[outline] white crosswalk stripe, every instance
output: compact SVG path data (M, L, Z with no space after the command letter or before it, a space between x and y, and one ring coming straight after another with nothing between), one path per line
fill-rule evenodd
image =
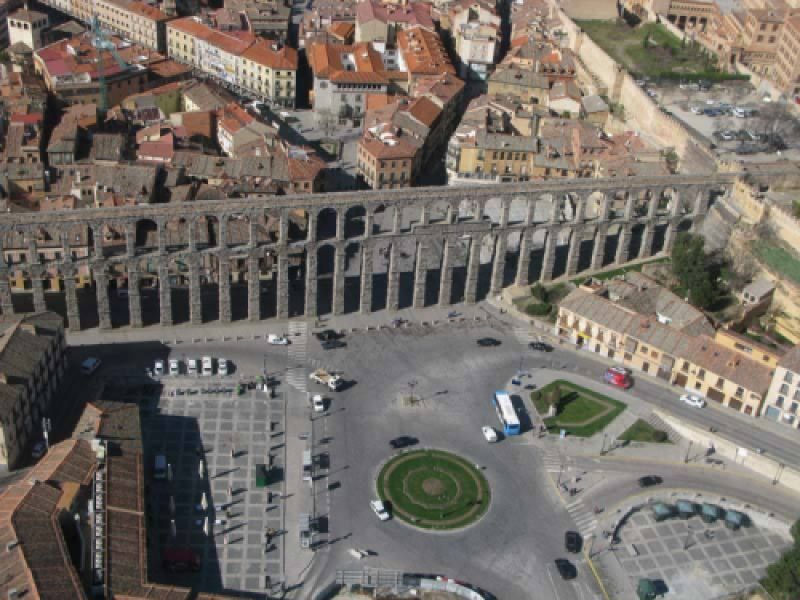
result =
M593 531L597 524L597 520L591 510L586 507L583 499L577 499L567 504L567 509L574 521L579 532L585 537Z
M545 467L548 472L558 472L564 468L565 461L558 450L551 447L546 448L542 459Z
M308 337L307 324L304 322L289 322L289 334L291 342L288 348L290 366L287 372L287 383L301 392L307 392L308 378L307 353Z
M530 328L517 325L513 328L513 332L515 336L522 344L526 345L529 343L538 339L538 336L531 332Z

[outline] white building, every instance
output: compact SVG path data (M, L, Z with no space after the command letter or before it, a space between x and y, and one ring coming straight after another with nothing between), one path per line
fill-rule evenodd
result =
M766 397L763 412L764 418L777 421L795 428L800 428L800 346L796 346L781 358L776 369Z
M21 9L9 15L7 19L9 36L9 45L12 46L17 43L22 43L32 50L37 50L42 47L42 32L48 27L49 23L48 17L46 14L25 9Z

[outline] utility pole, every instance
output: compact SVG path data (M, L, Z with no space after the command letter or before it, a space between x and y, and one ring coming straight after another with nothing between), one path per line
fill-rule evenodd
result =
M686 454L684 461L684 463L688 463L689 461L689 457L693 443L691 439L689 441Z

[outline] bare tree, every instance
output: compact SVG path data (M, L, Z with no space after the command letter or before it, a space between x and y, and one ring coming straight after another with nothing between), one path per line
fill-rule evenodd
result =
M800 124L785 103L774 102L762 106L756 116L749 121L752 125L751 130L760 135L769 148L773 150L785 149L784 140L795 139L800 135Z

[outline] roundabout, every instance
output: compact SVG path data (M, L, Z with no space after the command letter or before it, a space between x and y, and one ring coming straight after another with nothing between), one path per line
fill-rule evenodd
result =
M463 528L479 520L487 511L491 496L487 480L472 463L452 453L436 450L417 450L397 455L389 460L381 469L376 484L378 495L385 502L390 503L393 515L404 522L423 529L450 530Z

